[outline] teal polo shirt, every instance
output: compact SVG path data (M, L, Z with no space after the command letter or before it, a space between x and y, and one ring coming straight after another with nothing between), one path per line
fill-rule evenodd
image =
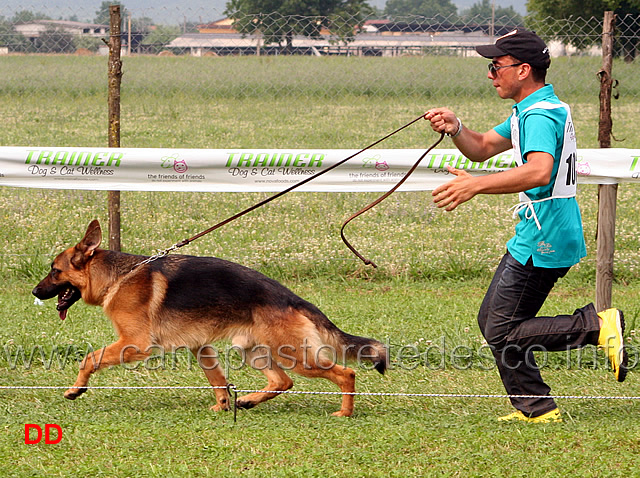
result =
M551 85L547 84L513 106L513 114L518 118L519 134L519 147L525 164L528 152L547 152L555 159L549 184L525 191L526 195L533 201L532 205L541 228L525 209L519 212L520 222L516 225L515 234L507 243L507 249L517 261L524 265L531 257L536 267L555 268L570 267L586 256L586 251L580 210L575 197L545 199L551 198L555 183L565 179L557 176L561 161L568 159L561 157L567 128L567 122L570 118L568 108L562 107L553 109L531 108L535 104L542 102L561 104ZM493 129L499 134L508 139L512 140L511 117Z

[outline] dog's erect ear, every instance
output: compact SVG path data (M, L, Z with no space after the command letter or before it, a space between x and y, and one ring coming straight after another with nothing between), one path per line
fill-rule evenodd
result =
M83 252L89 255L93 254L93 251L101 244L102 238L102 234L100 225L98 221L94 219L89 225L86 232L84 237L78 245L82 247Z
M102 237L101 228L98 220L93 220L89 225L83 239L75 246L76 252L71 260L72 264L76 267L81 268L87 259L92 256L95 250L101 243Z

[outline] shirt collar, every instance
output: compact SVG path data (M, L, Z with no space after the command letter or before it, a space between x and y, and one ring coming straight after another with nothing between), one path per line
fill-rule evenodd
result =
M513 108L517 114L536 103L550 97L555 96L555 93L552 84L546 84L546 85L532 93L528 96L519 102L513 105Z

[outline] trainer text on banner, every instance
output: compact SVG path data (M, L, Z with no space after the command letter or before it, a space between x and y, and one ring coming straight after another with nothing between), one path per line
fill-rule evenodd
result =
M228 192L251 191L280 191L356 153L359 150L282 150L232 150L121 148L0 147L0 185L7 186L58 189L136 190L143 191L203 191ZM385 191L399 181L423 151L416 149L373 149L361 153L345 164L302 186L300 191ZM480 163L471 162L455 149L433 150L402 187L404 191L431 190L448 180L447 166L464 169L473 174L482 174L514 167L512 151L508 151ZM578 179L580 183L605 184L640 181L640 150L616 148L579 150L576 165Z

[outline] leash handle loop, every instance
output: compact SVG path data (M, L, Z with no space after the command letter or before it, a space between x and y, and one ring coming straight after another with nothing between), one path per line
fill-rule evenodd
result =
M374 262L362 256L351 244L346 238L344 232L345 227L354 219L374 207L396 191L409 177L415 170L426 155L438 145L444 139L444 133L441 133L440 138L427 149L414 164L400 181L388 191L371 203L349 217L343 224L340 231L341 237L344 243L358 258L362 260L365 265L372 265L375 269L377 266Z

